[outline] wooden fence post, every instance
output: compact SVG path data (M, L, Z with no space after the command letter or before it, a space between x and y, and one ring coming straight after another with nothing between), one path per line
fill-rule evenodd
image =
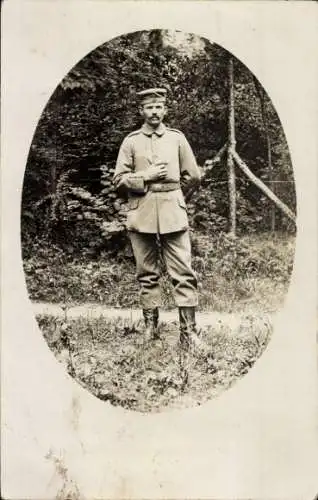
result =
M230 219L229 224L229 233L235 236L236 234L236 189L235 166L233 158L233 153L235 149L236 142L235 137L235 120L234 97L234 89L233 66L233 59L230 57L228 67L228 84L229 90L228 99L228 107L229 111L228 118L228 141L227 158L228 180L229 202L229 215Z
M236 163L251 181L279 208L281 209L283 213L295 223L296 223L296 216L291 209L276 196L258 177L254 175L252 171L248 168L247 164L242 160L236 151L233 152L233 157Z

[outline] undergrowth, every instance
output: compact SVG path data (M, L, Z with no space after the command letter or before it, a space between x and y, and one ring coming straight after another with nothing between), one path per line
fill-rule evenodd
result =
M197 274L200 301L198 309L229 312L252 310L274 311L282 305L288 286L293 265L294 237L279 234L273 235L267 234L246 236L234 239L223 233L213 236L196 233L192 237L193 266ZM55 246L46 247L39 243L35 245L29 257L23 260L27 286L31 300L58 303L99 303L114 307L139 307L139 288L135 278L135 264L132 256L128 257L111 256L105 253L94 259L84 256L72 256ZM162 298L163 306L168 309L174 307L172 288L168 276L163 271L162 284Z
M268 344L272 330L271 322L263 316L250 315L241 317L235 328L224 322L219 322L212 327L206 327L202 332L202 339L207 347L204 353L191 352L185 356L179 345L178 325L174 323L160 324L160 340L146 342L143 337L143 323L139 321L134 323L120 318L110 320L103 317L97 318L82 317L77 319L57 318L47 315L40 315L36 318L48 344L56 356L65 366L70 375L76 379L80 384L100 399L128 409L144 412L156 412L169 408L181 408L201 404L219 394L248 372Z

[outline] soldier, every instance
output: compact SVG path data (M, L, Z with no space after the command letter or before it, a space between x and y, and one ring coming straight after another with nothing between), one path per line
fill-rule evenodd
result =
M140 99L139 111L144 121L142 127L126 136L119 151L114 177L114 182L117 189L128 193L128 211L126 224L136 262L137 278L141 287L141 301L146 328L144 333L148 339L157 337L158 309L160 305L160 290L159 285L160 271L158 255L158 238L160 239L164 261L173 286L174 298L179 310L180 332L180 343L184 348L201 344L196 327L195 310L198 302L196 277L191 265L191 253L188 220L184 195L189 187L200 181L200 172L191 148L185 136L178 130L166 127L162 122L166 114L166 88L153 88L142 91L137 94Z

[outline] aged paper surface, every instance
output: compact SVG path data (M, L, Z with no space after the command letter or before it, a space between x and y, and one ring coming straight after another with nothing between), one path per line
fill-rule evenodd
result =
M21 1L5 2L3 8L2 165L2 281L2 496L9 499L51 499L72 492L75 498L222 498L311 499L317 492L317 368L316 364L317 234L317 98L318 72L315 54L317 45L317 4L308 2L108 2L88 0L79 2ZM148 416L115 408L98 400L76 384L56 361L47 347L37 326L25 287L20 251L19 230L20 200L25 164L33 133L42 110L56 86L73 65L95 47L120 34L156 27L178 29L204 36L232 52L259 78L275 105L282 122L290 148L294 167L298 200L298 235L295 266L292 283L285 307L277 319L274 336L266 352L247 376L219 398L197 408Z

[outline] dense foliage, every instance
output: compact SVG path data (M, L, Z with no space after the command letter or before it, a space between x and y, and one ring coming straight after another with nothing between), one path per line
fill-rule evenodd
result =
M228 62L230 54L222 48L199 37L164 30L134 33L116 38L92 51L69 72L54 92L41 117L33 139L25 173L22 206L22 232L24 252L28 252L35 238L56 243L68 252L95 254L102 250L122 248L125 241L123 226L125 214L125 200L119 198L113 189L112 177L120 143L128 132L140 126L135 97L136 91L151 86L164 86L170 91L168 125L181 129L189 139L199 164L203 167L227 141L228 99ZM280 121L270 100L257 80L244 65L234 58L234 85L237 150L253 172L268 184L270 175L268 167L268 138L273 168L275 192L291 208L295 211L295 195L290 157ZM193 228L216 232L228 230L228 208L226 158L223 158L206 177L199 190L194 193L189 204L189 214ZM237 210L238 230L242 233L269 230L272 204L253 186L237 168L238 204ZM293 230L288 221L281 213L276 213L276 229Z

